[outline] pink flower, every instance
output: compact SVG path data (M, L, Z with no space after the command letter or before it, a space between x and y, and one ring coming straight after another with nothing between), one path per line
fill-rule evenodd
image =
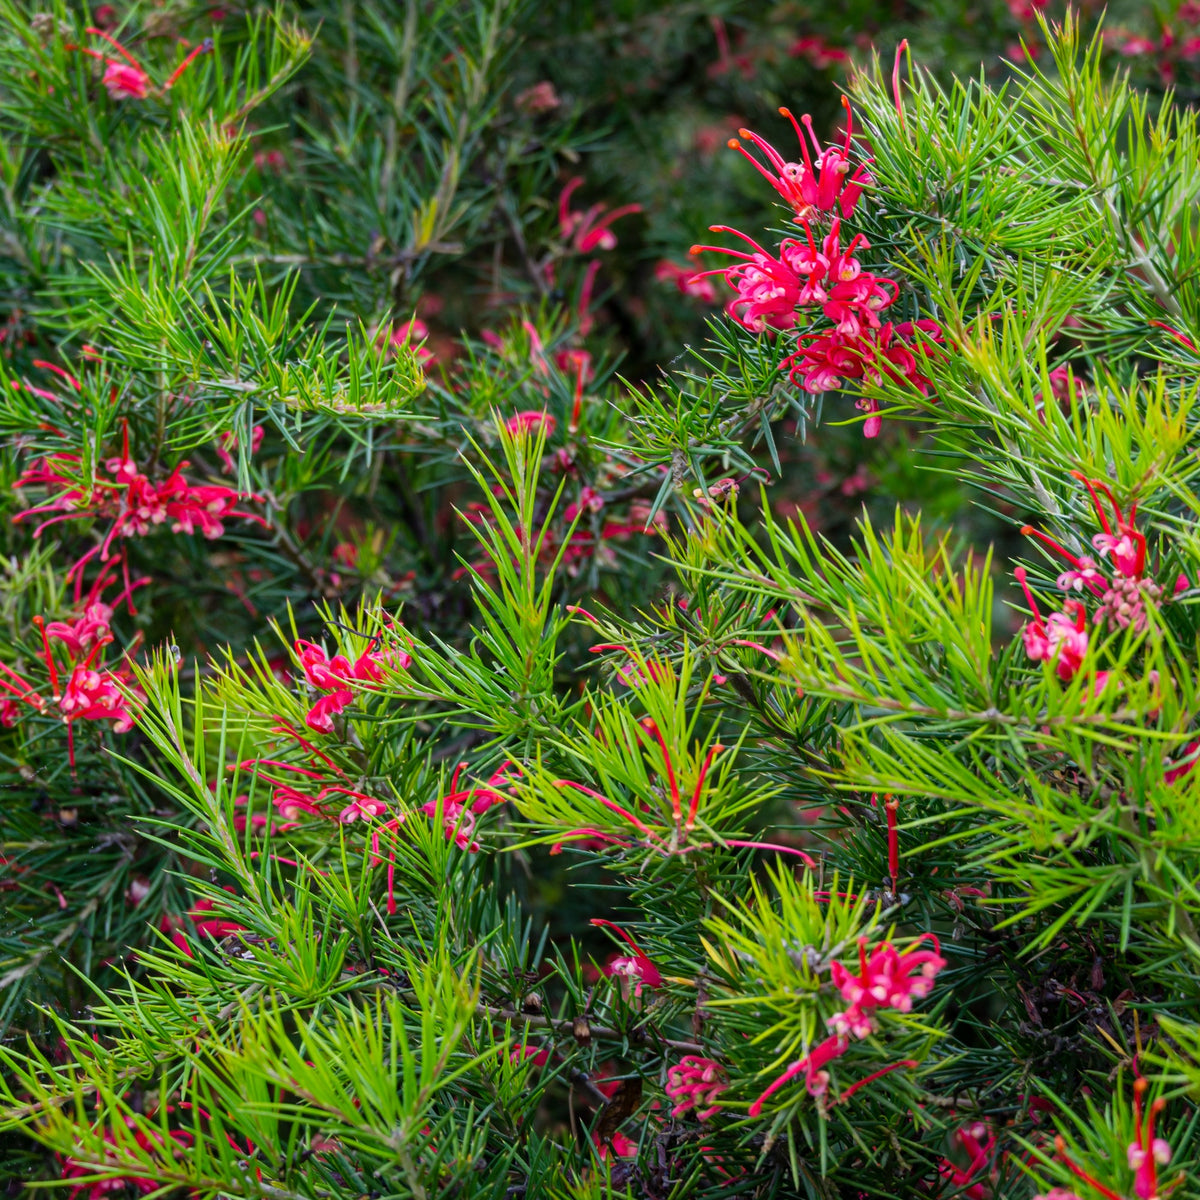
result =
M538 115L555 110L562 105L552 82L544 81L527 88L517 95L513 104L519 111L531 115Z
M216 454L229 474L235 473L235 465L231 452L237 450L239 446L239 440L236 434L231 431L227 431L221 434ZM251 440L251 455L257 453L265 435L265 428L259 424L252 427Z
M1171 764L1164 773L1164 782L1170 784L1192 771L1200 757L1200 741L1194 741L1184 747L1181 757Z
M512 436L532 435L541 427L545 428L547 438L553 436L556 425L556 420L550 413L526 410L515 414L506 420L506 428Z
M436 355L424 345L429 336L429 329L421 319L415 318L395 326L389 340L390 347L394 350L413 345L419 362L423 367L436 360Z
M936 951L914 950L900 955L890 943L884 943L867 958L865 938L859 938L859 975L854 975L839 961L831 965L831 979L850 1008L835 1015L827 1022L839 1036L865 1037L873 1029L869 1013L878 1008L892 1008L901 1012L910 1012L914 998L922 998L930 992L935 978L946 962Z
M1161 1097L1154 1100L1144 1115L1143 1110L1144 1096L1149 1086L1145 1078L1138 1078L1134 1084L1135 1123L1136 1141L1127 1147L1128 1166L1135 1171L1134 1191L1139 1200L1160 1200L1157 1176L1159 1167L1169 1164L1172 1156L1170 1145L1162 1138L1155 1136L1154 1130L1156 1118L1167 1102Z
M1138 56L1154 54L1157 48L1156 44L1150 39L1140 36L1129 36L1118 47L1119 52L1126 56Z
M780 108L780 113L791 121L799 141L803 163L789 162L760 136L746 129L739 130L739 135L751 141L766 157L767 167L746 150L736 138L730 140L729 146L743 154L791 207L798 218L809 218L818 212L827 213L839 209L844 217L851 216L864 186L870 182L870 176L862 165L851 174L849 155L852 137L852 117L849 102L844 96L842 101L846 111L846 134L844 144L822 150L808 114L804 114L799 124L788 109ZM811 140L815 155L811 156L801 123Z
M601 203L593 206L585 212L573 212L569 207L572 194L583 182L582 176L574 176L566 185L559 197L559 215L561 235L575 253L590 254L597 250L607 251L616 247L617 240L610 227L619 218L642 211L640 204L629 204L607 212L607 206Z
M1104 578L1096 568L1094 560L1087 556L1080 556L1075 567L1059 575L1056 581L1058 587L1064 591L1073 590L1080 593L1086 588L1093 592L1104 583Z
M798 1074L804 1073L806 1088L811 1096L820 1096L828 1090L830 1079L829 1073L823 1068L846 1052L850 1044L847 1038L838 1034L834 1034L819 1044L791 1065L778 1077L769 1086L750 1106L748 1115L752 1118L759 1116L766 1101Z
M1086 610L1080 602L1071 600L1065 602L1065 612L1053 614L1044 622L1028 585L1024 567L1017 567L1014 573L1024 592L1033 614L1033 619L1023 628L1022 635L1027 655L1032 661L1054 661L1058 678L1067 683L1079 672L1088 649L1089 639L1086 624Z
M527 1044L523 1044L510 1051L510 1063L516 1065L522 1062L530 1062L535 1066L543 1066L549 1061L550 1051L544 1048L538 1049Z
M148 74L124 46L104 30L96 26L89 26L85 32L89 35L101 38L117 52L120 58L112 58L100 51L87 47L68 45L65 49L76 50L105 64L103 84L113 99L144 99L151 90ZM161 95L169 91L197 57L212 50L214 43L209 39L193 47L157 92Z
M40 486L57 493L51 500L15 515L14 521L49 513L61 514L45 518L33 531L36 538L50 525L78 518L107 519L111 522L101 541L79 559L67 573L67 579L79 577L86 563L96 556L106 563L117 540L145 536L155 527L170 521L173 531L190 533L198 529L210 540L224 533L224 522L232 518L248 519L266 527L264 518L235 508L240 499L261 500L257 495L240 493L228 487L188 484L181 471L190 464L182 462L158 485L140 472L130 456L126 426L121 456L111 458L96 468L96 479L86 490L74 473L80 470L78 455L60 454L37 461L17 478L14 487Z
M59 701L60 708L67 722L78 720L113 720L113 731L119 733L127 732L133 727L135 716L122 685L125 681L110 671L95 670L83 664L75 666Z
M344 789L336 789L351 796L350 803L345 806L339 814L338 819L341 824L351 824L357 821L385 815L388 810L387 804L379 799L354 792L349 792ZM335 789L323 789L322 796L327 791L331 791Z
M973 1125L955 1130L954 1140L967 1160L966 1167L958 1167L948 1159L943 1159L939 1165L939 1172L955 1190L956 1194L962 1194L970 1200L985 1200L991 1193L991 1187L986 1178L977 1178L986 1171L995 1148L995 1137L984 1123L977 1122Z
M506 762L483 784L465 788L459 788L459 780L467 763L460 762L453 773L449 792L437 800L430 801L421 806L420 812L435 819L440 809L447 838L453 839L460 848L470 853L477 853L481 847L472 837L477 817L495 806L506 803L510 798L508 794L499 790L509 783L507 776L509 769L518 769L510 762Z
M595 926L610 928L632 948L633 954L613 957L602 971L607 976L619 976L634 981L634 996L640 996L642 987L659 988L662 984L662 977L657 967L648 956L644 954L633 938L616 923L603 919L592 919L589 923Z
M334 718L354 701L354 693L342 687L318 700L306 714L306 725L317 733L327 733L332 731Z
M352 663L344 654L337 654L330 658L322 648L302 639L295 641L295 650L306 679L312 686L322 690L344 689L346 683L353 681L372 683L382 682L386 677L386 668L407 669L412 663L411 655L397 648L366 651Z
M819 36L804 36L796 39L788 48L787 54L792 57L806 56L818 70L823 70L835 64L849 62L849 51L832 45Z
M761 332L768 328L779 329L791 328L796 323L796 309L801 303L801 277L782 257L776 258L745 234L726 226L712 226L711 231L729 233L744 240L752 249L753 253L714 246L692 246L691 254L707 251L726 254L742 261L730 266L700 273L695 279L720 273L737 295L726 307L726 312L737 322L753 332Z
M72 657L80 659L93 647L113 641L110 626L114 610L108 604L97 602L88 606L83 616L74 622L49 622L45 627L47 638L64 642Z
M717 1097L728 1088L723 1068L713 1060L689 1054L668 1070L668 1083L665 1090L667 1095L677 1101L671 1112L671 1116L678 1117L694 1109L699 1120L704 1121L722 1108Z
M679 292L708 304L716 303L717 298L716 291L710 280L705 276L709 273L696 272L693 268L681 266L664 259L655 266L654 277L656 281L664 283L673 283Z
M68 1200L103 1200L116 1194L128 1194L130 1187L139 1195L145 1195L161 1189L162 1185L157 1179L129 1174L109 1174L103 1179L88 1179L73 1186L68 1195ZM170 1142L165 1147L159 1137L139 1130L133 1118L126 1118L127 1127L133 1131L132 1136L122 1139L122 1143L132 1142L143 1151L153 1151L166 1161L192 1145L192 1136L184 1131L170 1131L169 1136ZM93 1159L61 1158L62 1166L61 1179L69 1180L96 1176L99 1170L113 1171L121 1161L114 1149L119 1144L110 1126L103 1131L103 1142L114 1147L113 1151L105 1153L102 1161L98 1163Z
M113 99L143 99L149 94L149 77L140 67L116 61L109 61L103 77L103 85Z

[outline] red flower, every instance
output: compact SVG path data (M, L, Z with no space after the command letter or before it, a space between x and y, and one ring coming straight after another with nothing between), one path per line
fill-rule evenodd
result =
M803 163L789 162L772 146L758 135L746 129L739 129L739 135L750 140L766 157L767 167L746 150L736 138L727 143L746 157L791 207L798 218L806 219L818 212L827 213L839 209L846 218L852 214L863 189L872 180L862 164L851 174L849 155L852 137L852 117L849 102L844 96L842 102L846 110L846 135L842 146L831 146L823 150L813 130L811 117L805 113L798 123L788 108L780 108L779 112L791 121L799 141ZM810 154L805 132L811 140L815 157Z
M515 414L506 421L506 428L511 435L518 436L523 434L532 435L541 427L545 428L547 437L553 436L556 425L556 419L548 413L543 411L525 410Z
M654 963L640 948L631 936L615 923L604 919L592 919L590 924L610 928L632 948L634 954L613 957L602 971L607 976L620 976L634 981L634 995L639 997L643 986L658 989L662 984L662 977Z
M728 315L752 332L761 332L768 328L789 329L796 323L796 309L801 303L802 278L782 256L774 257L750 237L727 226L710 226L712 232L726 232L742 239L752 248L753 253L713 246L692 246L691 253L696 254L707 251L726 254L742 261L730 266L700 273L695 278L721 274L738 295L725 307Z
M149 94L149 78L145 71L138 66L120 62L115 60L108 60L103 79L103 85L113 99L124 99L128 98L143 99Z
M867 958L865 938L859 938L859 975L853 975L841 962L833 962L831 969L832 981L849 1005L848 1009L829 1018L829 1025L840 1036L866 1037L873 1028L871 1013L878 1008L892 1008L904 1013L911 1011L913 999L924 997L932 988L934 979L946 962L936 951L914 950L900 955L889 942L881 945Z
M576 253L589 254L598 249L606 251L615 248L617 240L610 227L612 223L624 216L642 211L640 204L629 204L607 212L607 206L602 203L593 206L585 212L573 212L569 207L572 194L583 182L582 176L574 176L565 186L559 198L559 211L560 229L562 236Z
M160 88L152 89L149 75L133 55L118 41L102 29L93 26L86 29L85 33L102 39L115 49L120 58L110 57L102 52L88 47L70 46L65 48L75 50L106 64L102 83L113 99L144 99L153 89L161 96L168 92L197 57L212 50L212 40L207 40L193 48Z
M118 1175L110 1174L100 1179L89 1179L72 1187L68 1200L102 1200L117 1193L126 1193L130 1187L140 1196L162 1189L162 1182L153 1178L124 1173ZM105 1153L101 1161L64 1158L61 1179L66 1180L93 1177L100 1171L111 1171L118 1166L120 1160L115 1151ZM166 1158L169 1152L159 1137L138 1129L132 1118L125 1118L128 1128L134 1131L131 1139L125 1138L122 1142L130 1140L141 1150L155 1150ZM169 1137L175 1145L170 1147L172 1157L176 1149L186 1149L192 1145L192 1136L184 1131L170 1131ZM120 1144L110 1127L103 1131L103 1143L116 1147Z
M1065 601L1063 613L1054 613L1044 621L1026 581L1026 573L1023 567L1017 567L1014 573L1024 592L1034 618L1023 627L1022 636L1028 657L1033 661L1054 661L1058 678L1067 683L1079 672L1088 649L1089 639L1086 624L1086 611L1082 603L1071 600Z

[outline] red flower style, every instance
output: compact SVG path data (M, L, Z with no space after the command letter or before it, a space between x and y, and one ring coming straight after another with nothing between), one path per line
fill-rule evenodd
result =
M1164 1138L1154 1136L1155 1119L1167 1104L1161 1096L1152 1102L1147 1113L1143 1113L1144 1097L1149 1085L1144 1078L1138 1078L1134 1084L1135 1128L1136 1140L1127 1147L1127 1159L1129 1167L1135 1171L1134 1191L1139 1200L1159 1200L1158 1167L1169 1164L1172 1156L1171 1148Z
M422 805L419 811L435 819L440 809L446 837L468 853L477 853L481 846L470 837L475 827L475 818L492 807L508 801L508 795L496 789L507 784L507 772L511 769L519 771L515 764L506 761L483 785L460 790L458 784L461 772L468 765L464 762L458 764L452 776L450 792L438 799ZM386 831L396 833L406 818L403 814L377 827L371 836L372 866L388 863L386 890L388 915L394 915L397 910L395 899L395 852L390 850L385 860L380 847L381 835ZM370 809L369 816L383 815L387 811L382 802L374 801L379 809Z
M799 141L803 163L786 161L778 151L757 134L745 129L739 129L739 135L753 143L766 158L766 166L744 148L736 137L727 143L746 157L790 206L797 217L803 219L839 210L844 217L851 216L864 187L872 180L863 164L851 173L850 150L853 132L852 116L849 101L843 96L842 101L846 111L846 133L843 145L822 149L813 129L811 117L806 113L797 121L788 108L780 108L779 113L791 121ZM815 153L810 154L806 133Z
M1138 1077L1134 1085L1135 1140L1127 1148L1127 1163L1135 1173L1134 1194L1138 1200L1164 1200L1184 1180L1182 1175L1166 1187L1161 1187L1157 1170L1171 1161L1171 1148L1164 1138L1154 1136L1156 1119L1167 1103L1161 1096L1153 1101L1146 1112L1144 1108L1144 1098L1149 1086L1144 1078ZM1074 1176L1093 1188L1108 1200L1124 1200L1115 1190L1100 1182L1067 1155L1065 1140L1061 1135L1055 1138L1055 1148L1060 1160ZM1060 1200L1073 1194L1055 1187L1043 1200Z
M590 921L591 926L610 928L631 947L633 955L620 955L611 959L603 969L603 973L608 977L618 976L633 981L635 997L640 996L643 986L653 989L661 987L662 979L660 972L654 963L641 949L633 938L616 923L603 919L595 918Z
M126 1117L126 1124L133 1134L119 1141L110 1127L103 1130L103 1141L115 1149L105 1153L103 1162L87 1161L72 1157L62 1158L62 1180L71 1180L92 1176L74 1185L68 1194L68 1200L103 1200L118 1193L127 1194L131 1187L137 1195L145 1195L162 1189L161 1180L126 1173L118 1175L108 1174L105 1178L94 1179L98 1172L104 1170L111 1171L121 1163L116 1149L124 1143L131 1141L142 1151L153 1151L166 1157L168 1150L158 1136L137 1128L135 1121ZM169 1149L172 1154L188 1149L192 1144L192 1136L185 1131L173 1130L168 1136L174 1144Z
M841 1034L833 1034L788 1067L750 1106L748 1114L752 1119L759 1116L766 1101L796 1076L803 1073L807 1090L814 1097L822 1095L828 1090L830 1075L824 1068L831 1062L844 1054L850 1045L849 1039Z
M420 812L434 819L440 809L447 838L453 839L460 848L476 854L481 846L471 838L475 825L475 817L508 800L508 794L496 790L508 783L507 776L508 769L520 770L507 761L489 778L486 784L462 790L457 787L462 770L469 764L462 762L457 765L452 777L450 792L436 801L430 801L420 807Z
M211 38L192 48L183 60L161 87L153 88L149 75L135 57L118 41L102 29L92 26L84 30L87 34L101 38L113 48L120 57L112 57L101 51L88 47L69 45L67 49L76 50L105 64L102 84L114 100L145 99L151 92L162 97L169 91L197 57L214 49Z
M1071 569L1059 575L1057 582L1061 589L1081 592L1086 589L1102 601L1095 618L1100 622L1111 621L1121 628L1131 626L1138 632L1146 625L1146 604L1157 606L1161 597L1161 588L1145 574L1147 552L1146 537L1135 526L1137 502L1131 503L1127 513L1121 510L1107 482L1086 478L1081 472L1073 471L1071 475L1087 488L1102 531L1092 538L1092 545L1113 569L1113 581L1106 580L1091 557L1074 555L1053 538L1028 526L1021 528L1024 534L1035 537L1070 564ZM1111 521L1104 501L1112 510Z
M628 204L609 211L604 203L595 204L585 212L571 211L570 206L571 196L583 182L583 176L574 176L564 187L559 199L559 219L561 235L575 253L590 254L597 250L607 251L616 247L617 239L610 227L619 218L642 211L641 204Z
M666 1094L677 1102L670 1112L673 1117L678 1117L691 1110L695 1110L698 1119L704 1121L719 1111L721 1107L717 1097L728 1088L723 1068L714 1060L688 1054L676 1065L669 1068Z
M865 938L859 938L859 975L853 975L843 964L835 961L831 966L831 979L849 1005L845 1011L829 1018L828 1025L840 1036L866 1037L873 1029L871 1013L877 1008L891 1008L901 1012L911 1012L913 998L923 998L931 991L934 979L946 962L936 951L914 949L901 955L890 943L884 943L867 958ZM933 934L925 934L916 944L927 939L938 943Z

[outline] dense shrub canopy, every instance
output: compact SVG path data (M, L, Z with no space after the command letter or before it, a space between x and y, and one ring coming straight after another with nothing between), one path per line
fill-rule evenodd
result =
M1200 5L1078 13L1042 3L812 6L480 3L46 7L0 1L0 506L0 1023L0 1172L14 1195L296 1198L864 1196L1148 1200L1194 1195L1200 1057L1200 620L1199 139Z

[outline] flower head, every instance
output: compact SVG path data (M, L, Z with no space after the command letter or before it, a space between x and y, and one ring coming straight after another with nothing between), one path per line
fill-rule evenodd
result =
M633 954L616 956L610 960L604 970L605 975L624 977L634 982L634 996L640 996L642 987L656 988L661 987L662 979L660 972L652 961L640 948L634 939L616 923L602 919L592 919L590 923L595 926L610 928L631 947Z
M1080 670L1088 650L1089 642L1085 608L1079 601L1066 600L1063 613L1054 613L1045 621L1028 586L1026 573L1023 567L1017 567L1014 573L1023 590L1034 617L1022 628L1022 636L1028 657L1034 661L1054 661L1057 676L1064 682L1069 682Z
M746 150L737 138L730 139L729 146L743 154L791 207L798 218L810 218L820 213L831 213L838 209L845 218L851 216L863 189L872 180L862 164L851 173L850 152L853 130L849 101L843 97L846 114L846 131L844 144L823 149L813 130L811 117L805 113L798 122L788 108L780 108L780 113L790 120L798 138L803 162L790 162L760 136L746 129L739 129L740 137L749 140L764 156L766 165Z
M695 1110L698 1119L704 1121L721 1109L717 1098L728 1088L723 1067L713 1060L694 1055L687 1055L677 1064L668 1069L668 1082L665 1090L667 1095L677 1101L670 1115L678 1117L691 1110Z
M583 182L582 176L574 176L565 186L559 198L559 210L560 230L563 238L577 254L590 254L597 250L607 251L616 247L617 239L610 226L619 218L642 211L640 204L628 204L609 211L604 203L595 204L585 212L571 211L570 204L572 194Z
M782 257L775 257L747 235L726 226L712 226L711 231L731 234L749 244L750 252L714 246L692 246L691 254L707 251L726 254L740 261L730 266L697 274L697 279L716 274L723 275L727 283L738 295L725 306L730 317L753 332L762 332L767 329L788 329L796 323L796 309L801 303L802 278Z

